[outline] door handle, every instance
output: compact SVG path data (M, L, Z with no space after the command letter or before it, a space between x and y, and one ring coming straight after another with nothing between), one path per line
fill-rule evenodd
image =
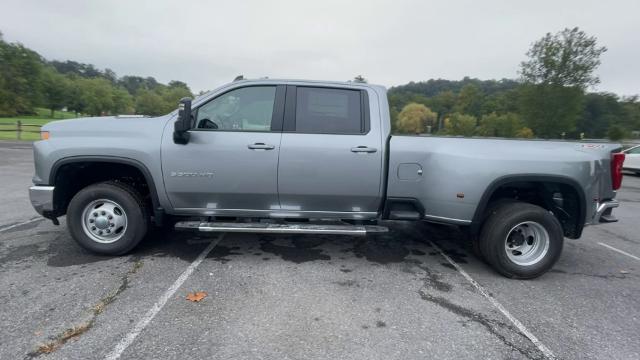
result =
M375 148L373 148L365 146L359 146L351 148L351 152L358 153L374 153L378 150Z
M263 143L256 143L248 145L248 148L254 150L271 150L275 149L275 146L274 145L270 145Z

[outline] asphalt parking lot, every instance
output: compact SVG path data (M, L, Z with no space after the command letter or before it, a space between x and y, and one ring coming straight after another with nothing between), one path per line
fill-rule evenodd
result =
M0 142L0 343L0 359L186 358L245 359L394 359L434 358L467 359L483 358L500 359L639 359L640 351L640 176L626 175L619 196L618 223L586 228L582 240L566 240L563 255L553 270L539 279L524 281L504 279L472 255L456 228L397 224L389 234L364 238L329 236L264 236L248 234L226 234L204 237L194 234L156 231L130 255L114 258L93 255L79 248L67 234L64 220L60 227L38 218L28 202L27 190L32 174L32 155L29 143ZM204 291L209 295L199 302L186 301L188 292Z

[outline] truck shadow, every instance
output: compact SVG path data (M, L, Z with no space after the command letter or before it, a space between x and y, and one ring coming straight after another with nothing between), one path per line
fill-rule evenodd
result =
M390 232L362 237L356 237L333 235L295 235L227 234L208 255L208 259L225 263L232 261L270 261L277 260L300 264L317 261L331 263L335 261L354 259L363 260L372 265L383 265L406 262L415 262L424 256L440 256L439 252L432 248L430 241L434 241L455 261L466 264L470 251L463 236L454 228L448 227L402 224L390 228ZM171 231L165 232L158 231L146 239L134 252L134 256L175 257L192 262L205 247L219 235Z
M374 266L406 262L418 264L427 257L438 257L438 261L444 262L440 255L431 245L430 240L435 243L456 262L465 263L471 251L468 243L457 229L445 226L400 224L391 227L388 233L356 237L332 235L270 235L248 234L226 234L224 238L208 255L208 259L225 263L232 261L272 261L276 260L300 264L311 262L324 262L330 264L352 260L362 261ZM219 234L205 234L154 229L141 244L129 254L132 258L143 259L147 257L170 258L178 258L186 262L192 262ZM47 257L47 266L62 267L88 264L116 259L117 257L96 255L82 248L73 241L67 233L67 231L41 232L52 237L44 251L40 248L38 255ZM25 258L36 255L31 248L28 254L22 254ZM0 257L10 261L19 256L7 256Z

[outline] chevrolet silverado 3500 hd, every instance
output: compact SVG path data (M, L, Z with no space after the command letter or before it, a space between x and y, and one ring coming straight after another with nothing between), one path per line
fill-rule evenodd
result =
M611 212L617 207L616 190L621 186L623 157L620 144L421 136L392 136L387 95L384 87L361 83L279 80L236 80L192 101L184 98L176 111L162 117L99 117L51 122L42 128L45 139L34 144L35 174L29 196L36 211L57 223L57 217L65 215L71 236L82 246L97 253L117 255L133 250L152 226L176 222L175 227L205 231L279 233L363 234L387 230L380 220L408 220L454 224L467 228L481 257L505 277L533 278L549 270L560 256L564 238L579 238L585 225L617 221Z

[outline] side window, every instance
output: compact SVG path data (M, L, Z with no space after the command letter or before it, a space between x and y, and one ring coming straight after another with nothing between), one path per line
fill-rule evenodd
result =
M276 86L257 86L235 89L215 98L197 109L196 125L196 129L222 130L243 131L270 131L276 92Z
M361 109L361 92L356 90L304 87L297 87L296 112L295 131L302 133L359 134L365 132L364 119Z
M640 154L640 146L636 147L628 151L629 154Z

